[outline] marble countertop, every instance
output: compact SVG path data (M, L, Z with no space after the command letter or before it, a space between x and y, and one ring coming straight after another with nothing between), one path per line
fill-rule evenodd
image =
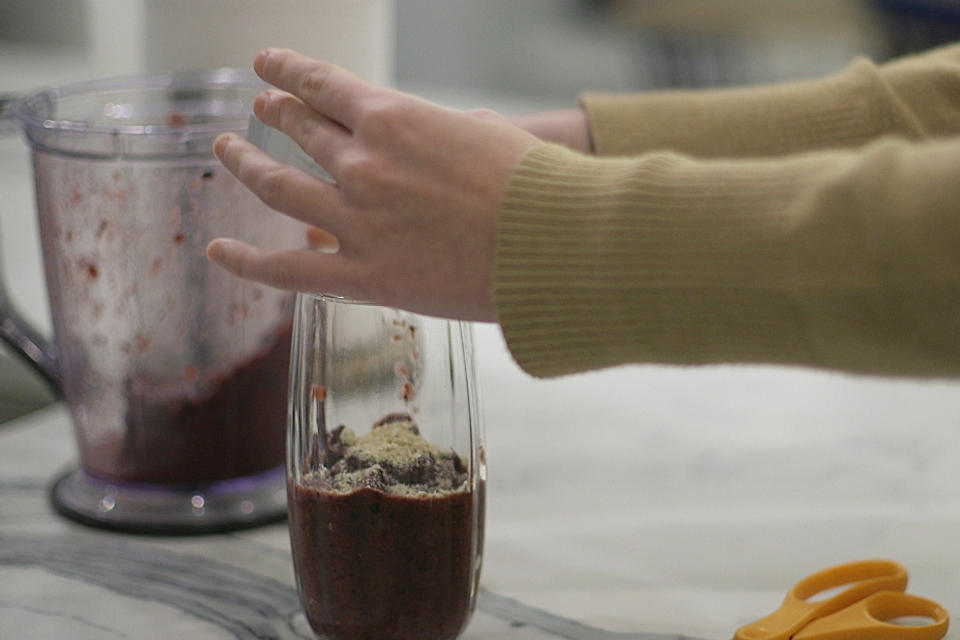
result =
M883 381L812 372L758 368L677 369L632 367L550 381L531 380L514 367L495 327L478 326L477 340L489 458L487 542L479 607L463 638L651 638L674 633L704 639L730 638L736 628L773 610L792 583L815 569L864 557L890 557L911 569L911 591L960 612L960 389L956 384ZM57 405L0 427L0 638L311 638L297 601L285 525L193 538L135 536L88 529L58 517L48 504L48 484L76 453L65 407Z

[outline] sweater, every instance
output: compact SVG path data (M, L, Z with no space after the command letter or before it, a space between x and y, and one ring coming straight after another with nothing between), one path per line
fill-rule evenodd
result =
M533 376L548 377L631 363L677 364L756 363L812 367L863 374L920 377L960 376L960 46L951 46L880 65L861 58L836 75L816 80L732 89L582 95L596 157L544 142L527 152L513 171L498 213L493 295L504 338L518 365Z

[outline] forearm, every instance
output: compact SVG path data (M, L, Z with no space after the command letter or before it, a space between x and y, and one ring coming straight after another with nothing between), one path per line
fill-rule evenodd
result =
M659 91L631 94L585 94L580 101L588 114L590 132L596 152L601 155L633 155L654 149L669 149L698 157L749 157L774 156L819 149L856 147L883 135L897 135L912 139L926 139L960 134L960 44L878 66L864 59L857 60L839 74L822 79L757 87L687 91Z
M729 362L801 365L864 373L921 376L960 376L960 195L960 140L917 144L887 139L858 151L823 152L768 160L699 160L660 151L632 159L593 159L551 146L536 147L516 169L500 210L494 291L498 314L509 347L521 366L534 375L549 376L633 362L700 364Z

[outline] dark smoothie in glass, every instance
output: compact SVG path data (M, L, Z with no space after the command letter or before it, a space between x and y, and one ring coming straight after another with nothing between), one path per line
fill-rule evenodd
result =
M313 630L333 640L447 640L457 637L468 621L474 604L482 538L483 494L470 488L466 463L452 451L439 449L422 438L410 417L393 415L379 422L369 434L359 437L341 426L327 436L327 446L317 469L288 484L291 541L301 601Z

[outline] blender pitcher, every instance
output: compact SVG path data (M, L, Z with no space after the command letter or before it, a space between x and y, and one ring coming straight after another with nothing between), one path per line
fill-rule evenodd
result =
M220 70L95 81L42 91L12 102L5 115L20 122L32 151L41 242L56 348L42 342L13 312L0 319L8 339L61 390L71 412L80 466L67 472L53 484L52 501L59 513L88 524L120 530L161 533L198 533L250 526L285 517L284 447L288 369L293 300L290 294L238 279L211 264L204 255L207 241L223 234L273 249L304 244L303 225L269 211L219 164L212 152L212 140L223 131L245 132L255 97L264 86L253 76L236 70Z

